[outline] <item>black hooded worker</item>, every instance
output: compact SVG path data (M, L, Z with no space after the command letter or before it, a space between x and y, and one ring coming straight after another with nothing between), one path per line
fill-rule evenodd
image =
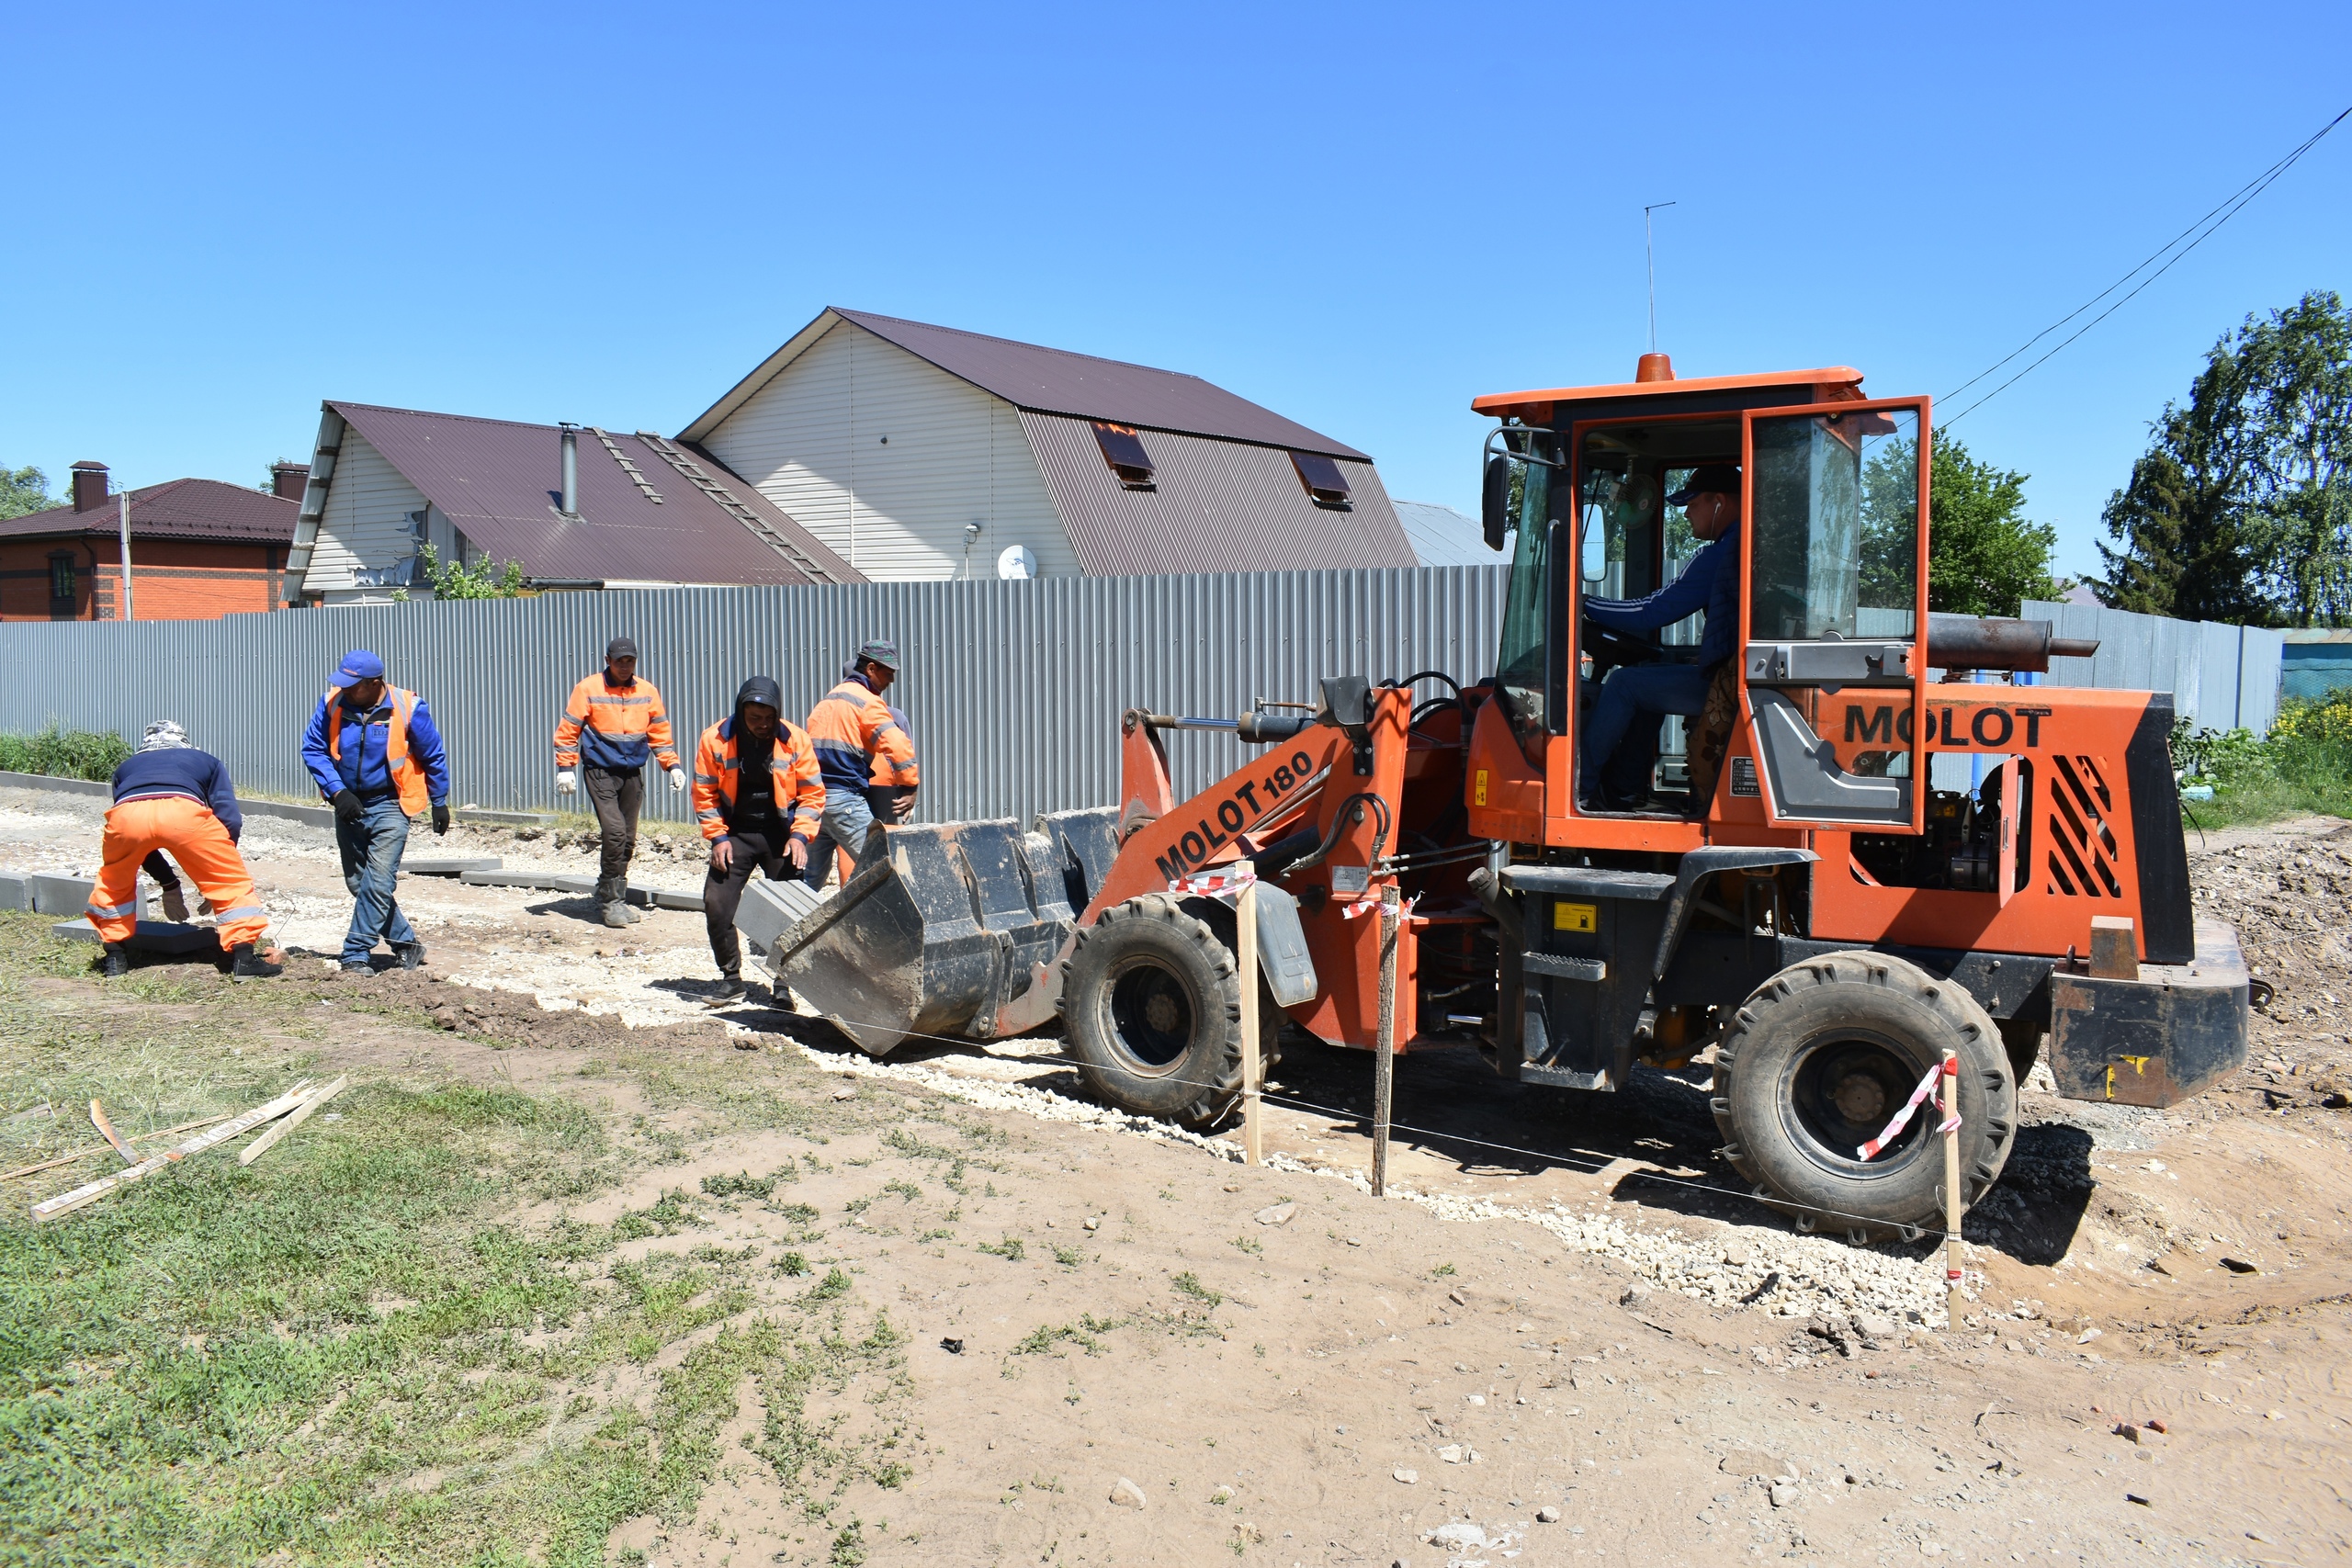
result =
M709 844L709 866L703 893L707 931L723 982L714 1006L741 999L747 990L741 977L741 948L734 919L745 887L755 867L774 882L804 873L825 805L825 790L808 734L782 717L780 690L774 679L754 676L742 682L731 716L700 733L693 780L693 796L699 829Z

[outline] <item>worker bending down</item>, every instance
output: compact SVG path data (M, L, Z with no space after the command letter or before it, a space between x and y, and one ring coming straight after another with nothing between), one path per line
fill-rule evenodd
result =
M269 977L283 973L277 953L255 952L267 926L266 916L237 846L243 821L229 773L218 759L192 746L181 727L168 719L149 725L139 750L117 768L112 779L113 805L106 817L102 869L89 898L89 914L104 945L104 969L108 976L122 976L131 967L127 944L137 930L137 876L148 857L166 850L188 873L217 912L219 940L236 978Z
M430 810L434 832L447 834L450 774L444 746L424 701L414 693L387 684L382 660L365 649L347 653L315 710L303 741L304 761L322 795L334 807L336 838L345 883L355 897L355 909L340 958L344 973L372 973L371 955L379 941L389 942L404 969L413 969L424 963L425 948L395 903L398 871L413 818Z
M1639 809L1649 788L1646 777L1632 782L1612 776L1611 762L1630 741L1643 757L1652 755L1657 728L1665 715L1701 716L1715 670L1733 654L1738 626L1740 472L1735 464L1701 465L1667 502L1684 507L1690 532L1705 545L1673 583L1640 599L1622 601L1586 596L1581 602L1583 614L1600 625L1627 632L1663 628L1703 608L1706 618L1697 664L1622 665L1610 672L1584 725L1578 796L1584 809Z
M826 792L808 734L782 718L780 689L773 679L754 676L742 682L730 717L703 730L696 749L693 797L699 829L711 847L703 896L707 931L723 986L710 1005L722 1006L741 999L747 992L741 976L741 947L734 919L754 868L775 882L806 871L825 805Z
M895 792L886 805L894 820L904 820L913 810L919 777L912 740L883 696L896 678L901 659L893 640L878 639L865 643L842 671L842 680L810 711L808 725L825 789L822 833L860 865L879 847L881 833L869 792L877 784ZM830 868L830 853L812 855L806 873L809 886L822 887Z
M639 650L632 638L617 636L607 644L604 669L577 682L554 735L559 794L573 794L584 761L587 795L599 824L601 857L596 898L600 918L606 927L626 927L639 918L628 906L628 869L634 853L642 795L642 771L650 755L664 769L673 791L686 784L662 697L651 682L637 677Z

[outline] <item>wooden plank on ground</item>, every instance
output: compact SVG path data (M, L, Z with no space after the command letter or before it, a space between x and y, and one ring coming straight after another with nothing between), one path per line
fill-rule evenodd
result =
M348 1074L307 1095L300 1105L259 1134L239 1155L239 1164L248 1166L345 1088L348 1080Z
M107 1151L109 1145L99 1145L6 1172L0 1172L0 1181L10 1180L75 1162ZM130 1141L135 1143L211 1125L229 1119L236 1113L227 1112L194 1120L167 1128L132 1135Z
M226 1141L288 1112L302 1102L305 1085L299 1085L286 1094L222 1122L132 1167L31 1206L30 1213L35 1223L45 1223L94 1201L144 1177Z

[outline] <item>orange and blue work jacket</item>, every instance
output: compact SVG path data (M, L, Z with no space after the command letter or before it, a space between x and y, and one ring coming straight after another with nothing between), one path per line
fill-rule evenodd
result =
M825 790L808 733L780 717L770 757L770 786L778 821L789 818L788 836L807 842L815 840L825 804ZM716 840L732 832L737 817L741 774L739 717L731 716L701 731L691 787L698 829L707 840Z
M588 767L615 772L640 772L650 754L665 770L680 765L671 726L659 692L650 682L638 677L626 686L613 684L604 671L578 681L552 738L559 769L576 769L584 761Z
M820 771L826 787L861 793L872 785L912 789L920 784L914 747L905 728L895 720L888 704L853 670L810 712L807 730L814 745Z

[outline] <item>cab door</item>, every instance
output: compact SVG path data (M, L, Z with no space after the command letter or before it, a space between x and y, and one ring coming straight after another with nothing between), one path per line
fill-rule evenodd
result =
M1733 795L1759 795L1774 825L1918 832L1923 827L1927 770L1926 684L1929 400L1924 398L1844 402L1750 411L1743 414L1741 681L1755 746L1755 758L1733 757L1729 787ZM1824 728L1825 698L1841 695L1839 713L1865 695L1888 721L1861 746Z

